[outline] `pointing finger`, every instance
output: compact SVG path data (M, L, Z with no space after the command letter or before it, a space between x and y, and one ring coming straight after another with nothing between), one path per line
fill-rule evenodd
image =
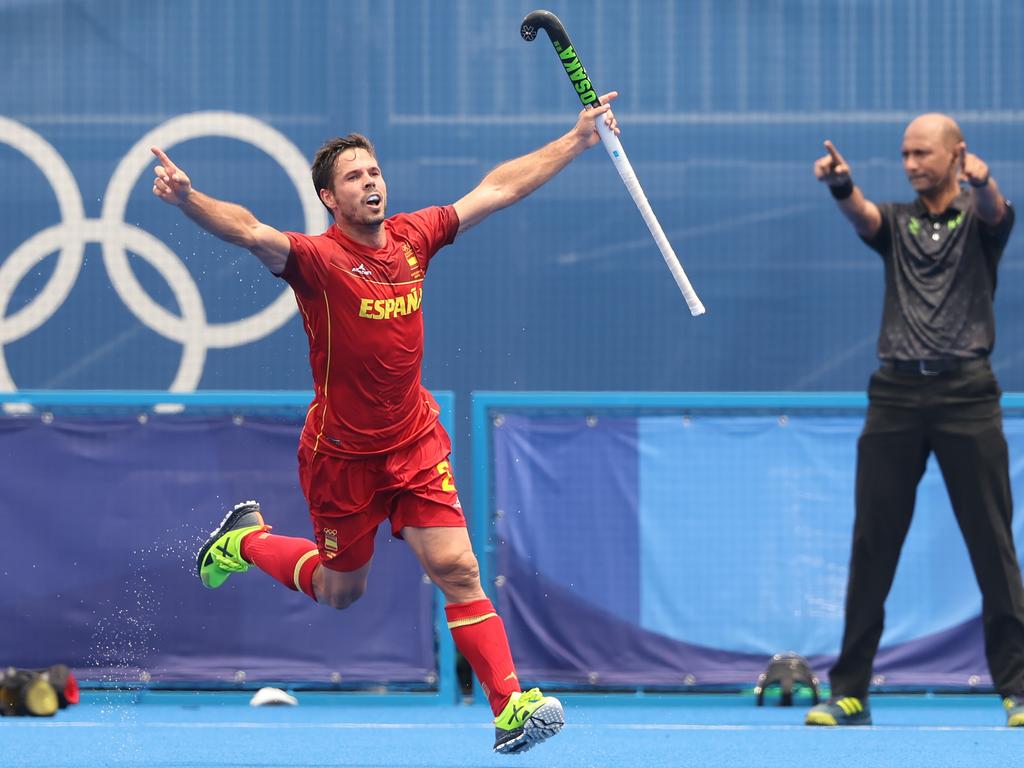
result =
M831 156L834 163L839 164L845 164L844 160L836 148L830 140L825 140L824 145L826 149Z
M161 162L165 166L169 173L173 173L178 169L164 151L158 147L153 147L151 147L151 151Z
M617 91L613 91L602 95L597 102L601 105L609 104L616 99L619 95Z

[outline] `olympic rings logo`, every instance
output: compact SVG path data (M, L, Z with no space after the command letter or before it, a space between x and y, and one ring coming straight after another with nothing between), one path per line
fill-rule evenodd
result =
M51 317L67 298L82 268L86 243L100 243L105 270L120 299L144 325L183 347L179 366L168 392L191 392L199 385L209 349L242 346L275 332L298 311L289 287L267 306L249 317L222 323L209 323L198 286L184 263L168 246L148 232L123 221L129 197L141 175L153 165L149 147L155 145L168 149L187 140L205 137L222 137L247 142L264 152L279 164L295 187L301 201L307 233L320 233L325 227L326 215L309 182L308 162L290 140L272 127L250 116L227 112L197 112L173 118L147 133L127 153L116 168L105 191L100 219L86 219L79 186L61 155L38 134L20 123L0 116L0 141L22 154L40 169L56 195L62 221L25 240L0 265L0 391L17 391L4 354L4 346L33 332ZM169 284L181 314L177 316L152 299L135 276L128 259L128 251L144 259ZM58 250L58 262L44 288L16 313L6 315L15 288L33 267Z

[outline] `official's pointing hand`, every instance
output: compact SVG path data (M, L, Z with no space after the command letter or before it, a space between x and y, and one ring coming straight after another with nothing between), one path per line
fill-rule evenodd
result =
M189 177L173 163L163 150L154 146L151 151L161 163L154 168L155 177L152 190L154 194L163 201L179 207L187 198L192 190Z
M831 141L825 140L824 145L828 154L818 159L814 165L814 172L817 179L831 186L839 186L850 182L850 168Z
M961 169L960 180L966 182L975 187L982 187L986 185L989 179L989 168L985 162L978 156L967 151L966 144L961 144Z

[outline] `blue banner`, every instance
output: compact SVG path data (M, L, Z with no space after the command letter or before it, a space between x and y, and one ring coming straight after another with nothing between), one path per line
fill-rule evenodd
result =
M771 654L791 650L811 658L823 674L840 643L852 527L855 450L863 415L790 412L786 415L705 413L634 416L524 413L505 408L492 430L497 595L523 678L575 683L665 685L753 684ZM934 458L919 488L915 516L887 604L887 622L875 668L878 682L891 685L964 686L990 683L981 635L979 591ZM1014 412L1005 423L1012 456L1024 452L1024 417ZM1018 461L1012 468L1014 492L1024 495L1024 467ZM1024 524L1018 515L1014 532L1021 543Z

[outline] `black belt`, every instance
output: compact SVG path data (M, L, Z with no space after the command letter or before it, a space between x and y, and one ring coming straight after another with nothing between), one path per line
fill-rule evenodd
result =
M965 372L982 368L988 366L988 357L979 358L947 358L912 360L882 360L881 367L886 370L915 373L926 376L935 376L943 373L954 372Z

